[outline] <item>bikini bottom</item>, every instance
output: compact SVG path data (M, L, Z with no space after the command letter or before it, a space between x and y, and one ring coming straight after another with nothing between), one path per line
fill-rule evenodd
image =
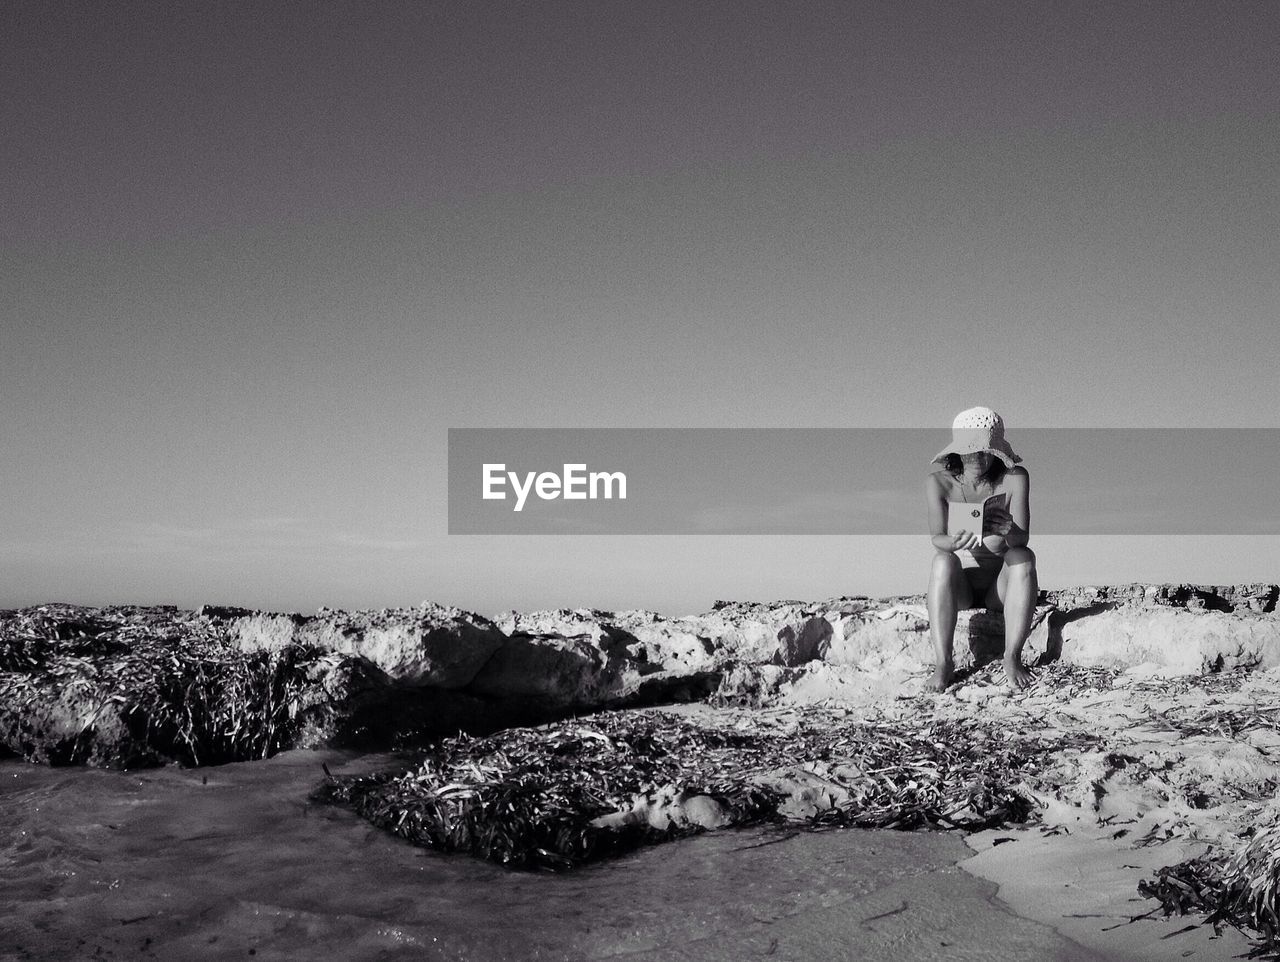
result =
M975 605L981 605L989 589L997 580L1004 563L1002 558L997 558L991 561L961 568L971 588Z

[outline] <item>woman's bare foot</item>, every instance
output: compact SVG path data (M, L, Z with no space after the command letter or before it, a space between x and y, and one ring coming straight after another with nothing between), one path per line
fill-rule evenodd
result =
M948 659L937 663L932 679L926 684L926 688L931 691L940 692L944 690L953 682L955 674L953 662Z
M1003 663L1005 674L1010 686L1016 690L1026 689L1032 682L1032 676L1030 672L1022 663L1020 658L1010 659L1006 658Z

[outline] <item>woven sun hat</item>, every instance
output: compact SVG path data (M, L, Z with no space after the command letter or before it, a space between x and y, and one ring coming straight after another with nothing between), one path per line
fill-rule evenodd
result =
M1004 436L1004 424L1000 415L990 408L979 406L962 411L953 421L951 443L934 457L932 463L944 462L949 454L962 455L987 450L1002 460L1007 467L1012 467L1022 460L1012 449Z

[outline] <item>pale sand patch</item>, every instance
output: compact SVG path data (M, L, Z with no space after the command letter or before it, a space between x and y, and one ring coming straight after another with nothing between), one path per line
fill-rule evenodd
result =
M1224 960L1245 957L1254 943L1231 926L1218 933L1198 915L1163 917L1156 901L1140 896L1136 886L1161 868L1200 855L1211 847L1234 850L1243 831L1271 809L1267 799L1280 774L1272 753L1280 739L1273 727L1273 709L1280 695L1280 677L1271 669L1203 689L1147 664L1124 671L1110 692L1077 694L1061 701L1040 697L988 701L987 706L1016 725L1040 723L1067 733L1086 727L1106 738L1100 751L1063 754L1054 777L1036 793L1042 804L1042 825L980 832L965 839L977 855L961 863L965 870L999 885L999 897L1019 915L1048 924L1073 941L1112 957L1151 960L1178 959Z
M1109 957L1143 959L1231 959L1246 953L1252 942L1233 928L1219 936L1198 916L1164 919L1157 901L1141 897L1136 886L1158 869L1214 849L1235 851L1248 829L1280 819L1280 674L1275 669L1192 677L1155 664L1141 664L1089 680L1049 682L1047 673L1026 693L1010 693L998 670L977 671L941 695L919 695L913 683L898 698L855 701L836 688L822 701L810 687L787 692L756 719L781 723L789 711L843 704L851 717L931 720L979 715L1017 730L1059 737L1063 746L1025 789L1041 803L1040 826L982 833L968 839L978 854L962 864L965 869L1000 885L1000 896L1018 915L1049 924L1069 938Z
M1183 958L1215 962L1245 957L1253 943L1237 930L1227 927L1219 935L1198 916L1162 918L1156 901L1140 897L1136 888L1139 880L1150 877L1158 868L1198 855L1206 849L1203 844L1174 841L1137 849L1126 838L1112 839L1115 827L1100 828L1086 816L1070 834L1047 835L1038 828L982 831L965 839L977 854L959 864L964 870L998 885L998 897L1019 916L1046 924L1068 939L1109 958L1160 961ZM997 845L999 839L1014 839Z

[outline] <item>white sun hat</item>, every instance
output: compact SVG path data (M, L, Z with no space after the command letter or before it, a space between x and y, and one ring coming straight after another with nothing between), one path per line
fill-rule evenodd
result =
M949 454L962 455L982 451L988 451L1001 459L1007 467L1012 467L1022 460L1012 449L1004 436L1004 424L1000 415L990 408L978 406L966 410L957 415L952 424L952 442L934 457L932 463L944 462Z

